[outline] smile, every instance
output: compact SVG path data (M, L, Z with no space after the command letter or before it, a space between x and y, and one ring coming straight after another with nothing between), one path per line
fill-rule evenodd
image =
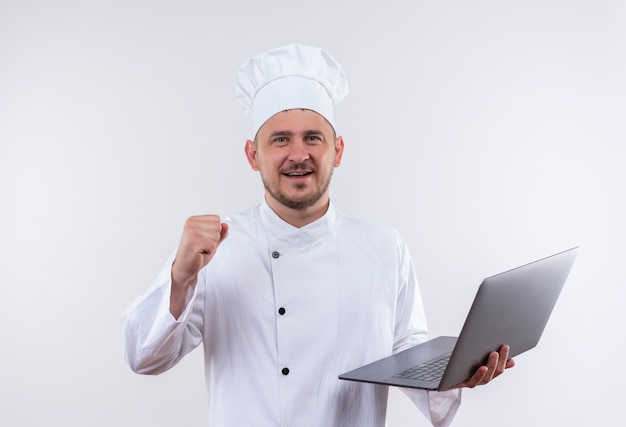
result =
M309 175L313 173L312 171L296 171L292 172L288 172L283 174L287 176L290 177L300 177Z

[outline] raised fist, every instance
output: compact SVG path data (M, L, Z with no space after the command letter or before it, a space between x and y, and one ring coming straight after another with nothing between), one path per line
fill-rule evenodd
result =
M228 231L228 224L222 223L219 215L203 215L189 217L185 224L176 258L172 267L172 278L174 282L181 284L186 284L194 280L201 269L207 265L214 255L220 243L227 237Z

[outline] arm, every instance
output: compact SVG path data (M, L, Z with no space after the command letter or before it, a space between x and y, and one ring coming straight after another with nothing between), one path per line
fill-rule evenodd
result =
M398 352L425 341L427 337L427 329L423 303L416 276L413 263L405 243L401 239L399 249L399 267L398 271L399 289L397 305L397 317L394 353ZM406 388L399 388L418 408L434 427L446 426L451 423L461 403L461 390L454 390L443 392L431 392L423 390Z
M197 217L192 217L186 222L178 251L168 262L161 271L150 289L133 303L125 312L123 318L123 354L133 371L145 374L159 374L174 366L182 357L202 342L203 319L203 297L204 287L196 286L203 269L214 255L217 248L228 232L228 225L220 223L219 217L212 215Z
M215 215L191 216L185 223L178 252L172 266L171 277L170 312L177 320L183 311L186 297L190 288L195 286L199 271L205 267L214 255L219 245L228 234L228 225L221 222L220 217Z
M398 277L400 284L400 291L398 295L396 331L394 353L401 351L426 340L427 336L426 320L421 296L412 260L405 243L401 240L400 251L400 261ZM452 422L461 403L461 390L457 389L440 392L406 388L399 388L418 408L434 427L441 427L448 426Z

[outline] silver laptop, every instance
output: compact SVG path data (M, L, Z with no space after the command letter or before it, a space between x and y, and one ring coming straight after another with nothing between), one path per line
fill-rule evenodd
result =
M485 279L478 290L459 337L439 337L380 360L340 375L340 379L430 390L444 390L469 378L478 367L485 364L488 354L506 344L510 345L510 357L514 357L536 346L541 336L578 253L576 247Z

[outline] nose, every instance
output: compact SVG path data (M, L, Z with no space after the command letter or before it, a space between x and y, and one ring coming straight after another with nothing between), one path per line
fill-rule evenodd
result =
M297 164L301 163L309 159L309 151L307 146L301 141L296 141L291 144L289 155L288 157L289 161L293 162Z

